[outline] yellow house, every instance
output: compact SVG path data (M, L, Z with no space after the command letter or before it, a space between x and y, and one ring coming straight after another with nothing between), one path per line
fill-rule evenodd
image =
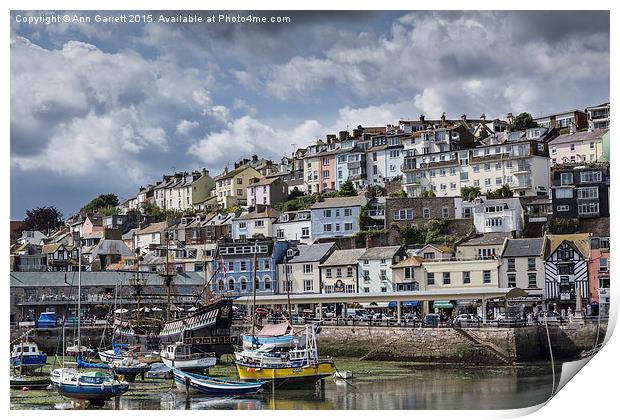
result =
M502 252L504 242L506 238L512 238L511 233L498 232L493 233L479 234L474 234L456 243L456 259L462 260L499 258Z
M421 257L413 256L405 259L391 266L392 270L392 279L394 287L394 291L412 291L425 290L425 272L422 265L424 260Z
M474 288L485 287L499 288L499 260L494 258L488 259L466 259L446 261L439 261L423 262L423 266L425 274L425 286L426 290L470 287Z
M229 172L226 168L224 173L215 178L217 203L222 208L227 208L235 204L247 205L247 188L251 183L254 178L261 178L261 173L248 164L244 165L238 166L233 170Z

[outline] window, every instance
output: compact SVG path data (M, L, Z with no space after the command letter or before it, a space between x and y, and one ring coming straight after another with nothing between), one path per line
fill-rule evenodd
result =
M311 279L305 279L304 282L304 291L313 291L313 280Z
M433 285L435 284L434 277L434 273L427 273L427 285Z
M599 213L599 204L600 203L597 202L593 203L587 203L579 204L578 207L578 211L579 215L583 216L592 215L598 215Z
M325 271L326 278L332 278L332 270L331 268L327 268Z
M462 276L463 284L469 284L471 283L470 272L468 271L464 272L462 272Z
M606 258L601 257L599 261L599 272L607 272L608 270L608 259Z
M364 287L364 293L368 293L370 292L370 288L366 287Z
M474 165L473 167L473 171L476 173L480 172L479 171L479 165Z
M457 188L457 184L453 182L451 183L450 184L450 188L451 190L455 190Z
M480 186L480 182L477 178L475 181L474 179L474 185L475 187L479 187Z
M404 270L404 278L408 280L410 280L414 278L414 267L405 267Z
M572 172L564 172L566 173L561 173L560 176L561 185L569 185L573 184L573 176Z
M483 270L483 283L490 283L491 281L491 271L489 270Z
M264 280L264 289L266 290L270 290L271 288L271 279L269 277L265 277Z
M347 277L352 277L353 275L353 267L349 266L347 268Z
M573 189L571 188L559 188L555 189L555 194L556 199L564 199L573 198Z
M304 264L303 267L303 273L306 274L313 273L313 265L311 264Z
M508 258L507 261L507 267L508 271L514 271L516 270L515 265L515 259L513 258Z
M247 280L243 277L241 277L240 282L241 286L241 290L247 290Z
M491 180L490 178L486 178L485 181L485 186L490 186L491 184Z
M496 162L495 167L497 169L501 169L502 167L502 162L500 161L501 162Z
M309 233L309 228L307 227L303 227L301 237L304 238L308 238L310 236Z
M332 214L331 210L324 210L323 213L323 217L327 218L331 218L331 214Z
M444 272L443 275L443 284L446 285L451 283L451 279L450 274L449 272Z
M496 177L496 185L501 185L502 183L502 177Z
M575 144L571 144L570 147L570 151L572 151L570 152L575 151Z
M557 206L556 209L559 212L566 212L570 210L568 205L559 205L561 206Z
M228 264L228 271L233 272L234 270L234 263L233 261L229 261Z
M423 208L423 218L425 219L429 219L430 217L430 209L428 208Z
M330 174L329 171L323 171L323 178L329 178Z
M403 210L398 210L394 211L394 219L397 220L409 220L413 219L413 213L412 209L401 209Z
M242 178L236 178L236 183L239 185L241 185L243 182Z
M369 272L368 270L364 270L363 273L363 278L365 282L369 282L370 280Z
M247 262L245 261L240 261L240 271L246 271L247 269Z
M426 252L423 254L423 258L426 260L434 260L435 258L435 253L433 252Z
M442 207L442 218L449 218L449 208L447 207Z
M558 274L563 275L569 275L574 274L574 266L571 262L570 264L565 263L563 264L559 264L558 267Z
M352 223L345 223L344 225L344 229L345 231L349 231L353 230L353 226Z
M228 290L230 291L234 291L234 279L232 278L229 279Z
M581 173L580 178L581 176L581 182L601 182L602 177L601 172L602 171L586 171Z
M536 259L534 258L528 258L528 271L535 271L536 269Z
M368 265L369 264L369 260L364 260L363 263L364 265Z
M270 261L269 259L265 259L264 261L263 259L263 269L266 270L270 270Z
M382 270L384 269L380 270L380 280L383 281L387 281L387 270Z
M258 220L256 221L255 222L255 227L264 227L264 220Z
M512 273L507 275L508 281L508 287L516 287L516 274Z
M348 208L345 208L344 211L344 215L345 217L349 217L352 216L352 209Z
M577 191L577 198L580 199L595 199L599 197L598 191L598 187L589 187L587 188L578 188Z
M331 232L332 230L332 225L330 224L324 224L323 227L323 231L326 232Z
M338 278L342 277L342 268L337 268L336 271L336 277Z
M537 277L536 273L528 273L528 288L537 288Z
M491 170L491 166L490 163L485 163L484 166L485 171L487 171L487 172Z

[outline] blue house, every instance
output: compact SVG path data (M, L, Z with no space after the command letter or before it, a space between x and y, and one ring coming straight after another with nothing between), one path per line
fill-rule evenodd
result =
M277 264L281 263L289 245L289 241L274 241L269 239L255 240L245 240L219 243L213 263L213 272L218 271L213 281L213 292L235 296L253 294L253 287L252 283L254 258L256 254L256 273L257 281L256 294L278 294Z
M352 236L359 232L359 217L362 206L366 206L368 199L363 195L359 195L351 197L326 198L322 201L315 203L311 208L312 227L311 232L313 240L324 238L328 238Z

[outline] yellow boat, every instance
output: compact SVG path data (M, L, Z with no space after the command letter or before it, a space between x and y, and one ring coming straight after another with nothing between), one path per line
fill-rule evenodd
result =
M242 381L275 381L279 388L288 385L295 386L305 384L312 384L325 377L332 375L335 371L334 363L330 360L320 360L313 364L296 367L289 366L275 367L258 367L254 365L241 362L236 362L237 373Z

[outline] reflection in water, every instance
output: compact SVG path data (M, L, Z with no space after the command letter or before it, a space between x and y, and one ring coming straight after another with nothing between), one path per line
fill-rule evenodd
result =
M360 375L349 381L326 379L324 389L308 390L277 390L274 396L268 388L260 395L234 397L215 397L187 396L174 390L153 394L147 394L141 398L121 398L119 409L130 410L260 410L281 409L292 410L305 409L496 409L508 409L532 406L544 402L551 394L552 380L551 371L549 367L507 368L424 366L403 366L397 373L389 372L381 376L368 376ZM71 408L64 404L32 407L21 406L13 408L51 408L62 409ZM113 409L113 403L107 403L104 409ZM561 369L555 369L559 378Z

